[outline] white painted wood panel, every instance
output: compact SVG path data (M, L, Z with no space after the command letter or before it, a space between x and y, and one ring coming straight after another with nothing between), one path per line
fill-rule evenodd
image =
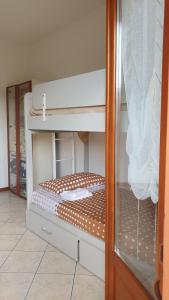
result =
M105 276L105 251L83 240L80 240L79 263L89 270L91 270L93 274L97 275L97 276L103 280L104 280Z
M105 113L103 112L94 112L90 113L71 114L65 115L59 115L47 116L45 121L42 120L42 116L40 116L32 117L28 115L27 118L28 129L33 130L37 130L58 131L79 131L100 132L104 132L105 130Z
M38 109L42 108L42 99L44 92L46 95L46 102L47 108L56 108L77 107L86 106L105 105L105 70L99 70L91 72L74 76L37 85L33 87L33 106Z
M53 223L49 221L37 214L30 210L29 212L29 216L27 220L27 225L30 230L34 232L42 238L50 243L65 253L72 258L76 260L77 260L78 255L77 254L78 251L77 246L77 240L78 242L77 236L68 231L61 227L57 226Z

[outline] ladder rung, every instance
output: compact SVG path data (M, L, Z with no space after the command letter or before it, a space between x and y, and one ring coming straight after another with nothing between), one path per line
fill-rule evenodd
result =
M66 158L68 159L64 159L56 160L56 162L60 162L65 161L73 160L73 158Z
M73 137L69 137L65 138L55 138L55 141L59 141L68 140L72 139L73 141Z

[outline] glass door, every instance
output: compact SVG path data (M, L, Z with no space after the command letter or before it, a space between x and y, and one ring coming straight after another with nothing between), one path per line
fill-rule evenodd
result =
M160 127L161 103L162 62L163 42L164 1L145 0L141 1L120 0L118 10L118 27L117 86L116 109L116 128L115 175L115 252L120 257L146 289L154 296L154 286L157 276L156 270L157 262L157 217L158 211L159 189Z
M168 58L166 38L166 25L168 21L164 13L169 8L165 4L165 0L145 0L141 1L133 0L107 0L107 7L107 140L107 207L106 262L106 280L107 290L106 299L127 300L140 300L161 299L163 247L163 220L164 208L163 181L165 181L164 162L166 142L165 138L167 125L166 116L166 102L167 88L165 74L166 70L165 62Z

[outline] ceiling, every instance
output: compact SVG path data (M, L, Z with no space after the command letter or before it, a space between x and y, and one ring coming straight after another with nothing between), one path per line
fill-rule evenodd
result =
M94 10L105 3L105 0L0 0L0 39L4 39L26 44L33 44L38 40L71 23Z

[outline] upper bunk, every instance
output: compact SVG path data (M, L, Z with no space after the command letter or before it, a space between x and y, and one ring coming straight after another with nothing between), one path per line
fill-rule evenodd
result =
M105 132L105 69L87 73L53 81L40 84L33 87L33 92L25 95L25 111L26 127L28 130L49 131L77 131L100 132Z

